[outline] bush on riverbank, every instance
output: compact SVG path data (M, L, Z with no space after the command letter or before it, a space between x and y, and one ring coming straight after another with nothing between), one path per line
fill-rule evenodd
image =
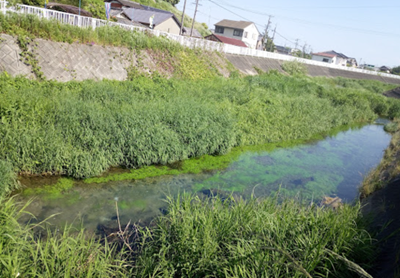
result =
M132 168L153 164L166 164L206 154L215 155L227 153L234 146L279 142L294 139L306 139L344 124L373 120L378 114L391 117L397 116L398 100L388 99L368 89L341 88L337 84L337 80L287 76L273 73L254 77L226 79L220 78L194 81L158 78L152 79L141 76L132 81L119 82L106 80L99 82L89 81L60 83L52 81L39 82L21 78L12 78L4 74L0 75L0 159L12 162L19 172L34 173L53 172L79 178L97 175L111 166L121 165ZM386 86L381 83L382 92Z

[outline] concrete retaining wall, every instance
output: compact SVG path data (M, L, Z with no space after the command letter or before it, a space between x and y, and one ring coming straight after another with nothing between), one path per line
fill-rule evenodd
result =
M265 71L273 70L277 70L283 72L281 65L286 62L284 61L266 58L262 58L236 55L226 54L226 58L239 70L243 73L249 75L256 75L257 71L253 68L256 67ZM308 70L308 74L311 76L341 77L356 79L362 79L377 80L388 83L396 84L400 84L400 79L380 76L379 75L367 74L356 72L312 65L305 65Z
M157 71L162 73L165 72L167 76L171 76L172 72L168 73L163 69L159 68L161 63L158 60L163 58L150 55L144 51L142 51L139 58L135 52L123 47L117 47L93 45L89 45L74 43L73 44L54 42L40 39L36 39L30 49L37 60L41 71L47 80L55 80L63 82L73 80L84 80L88 79L99 80L103 79L122 80L126 80L127 76L127 68L131 66L138 66L137 60L141 61L139 71L146 72L150 72ZM23 64L21 57L21 50L14 37L4 34L0 34L0 71L7 71L11 76L23 75L34 79L32 65ZM226 54L226 58L239 70L245 74L249 75L253 75L257 74L255 67L262 69L263 71L276 70L284 73L281 66L285 61L275 59ZM320 76L335 77L340 76L348 78L380 80L387 83L400 84L400 79L391 78L331 68L312 65L306 65L310 76ZM226 70L223 66L219 71L226 76ZM215 57L210 57L211 60L215 60Z

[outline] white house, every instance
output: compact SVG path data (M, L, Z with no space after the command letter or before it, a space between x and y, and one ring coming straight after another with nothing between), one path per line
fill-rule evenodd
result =
M215 24L215 29L214 34L221 35L225 37L236 39L243 41L249 48L256 49L258 40L260 33L257 28L253 22L227 20L225 19Z
M316 53L312 53L312 60L335 64L335 65L346 66L348 61L349 57L341 53L338 53L333 50L329 51Z

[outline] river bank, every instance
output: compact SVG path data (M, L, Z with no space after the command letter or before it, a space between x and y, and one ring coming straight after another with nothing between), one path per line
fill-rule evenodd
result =
M366 178L361 189L363 209L362 210L364 217L373 219L369 229L371 233L376 234L377 241L374 246L377 250L376 260L372 271L373 277L381 278L392 277L400 277L400 216L399 212L400 206L400 129L400 124L397 120L391 128L393 134L391 142L388 148L385 152L384 157L378 167L371 172ZM388 97L395 98L399 98L400 88L396 88L383 94Z

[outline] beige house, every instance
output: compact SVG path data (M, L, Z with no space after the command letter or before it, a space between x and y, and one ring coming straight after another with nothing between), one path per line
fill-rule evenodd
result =
M259 40L260 33L257 28L253 22L227 20L225 19L215 24L215 29L214 33L218 35L243 41L249 48L255 49L257 48L257 44Z

